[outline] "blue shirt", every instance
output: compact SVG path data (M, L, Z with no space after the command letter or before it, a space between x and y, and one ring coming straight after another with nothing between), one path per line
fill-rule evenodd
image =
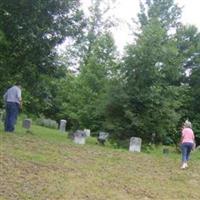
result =
M10 88L9 88L6 93L5 93L3 97L4 97L4 101L7 102L12 102L20 104L21 99L22 101L21 96L21 90L18 86L14 86Z

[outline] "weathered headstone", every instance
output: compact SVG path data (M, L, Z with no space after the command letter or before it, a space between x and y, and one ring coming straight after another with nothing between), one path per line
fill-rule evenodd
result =
M87 137L90 137L91 131L90 133L90 129L84 129L84 131Z
M60 119L60 128L59 128L61 132L65 132L66 128L66 125L67 121L62 119L61 121Z
M23 128L27 129L27 131L29 131L31 127L32 121L31 119L24 119L23 124L22 123Z
M141 150L142 139L138 137L131 137L130 142L129 151L134 152L140 152Z
M107 139L108 139L109 133L103 132L99 132L99 135L97 139L100 144L104 145Z
M74 143L79 144L85 144L86 133L85 132L81 130L77 130L74 134L73 132L73 139Z

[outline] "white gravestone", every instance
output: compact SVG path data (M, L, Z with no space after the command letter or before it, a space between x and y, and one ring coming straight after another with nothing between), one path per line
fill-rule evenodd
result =
M67 121L62 119L61 121L60 119L60 127L59 128L61 132L65 132L66 126Z
M129 151L134 152L140 152L141 150L142 139L137 137L132 137L130 140L130 142Z
M78 130L73 134L73 139L74 143L79 144L85 144L86 133L84 131Z
M90 137L91 132L90 129L84 129L84 131L87 137Z

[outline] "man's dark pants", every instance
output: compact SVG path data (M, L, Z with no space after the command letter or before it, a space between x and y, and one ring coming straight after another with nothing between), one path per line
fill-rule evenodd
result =
M15 128L16 120L17 122L17 117L19 113L19 104L14 102L7 102L6 105L6 112L5 127L5 131L8 132L13 132Z

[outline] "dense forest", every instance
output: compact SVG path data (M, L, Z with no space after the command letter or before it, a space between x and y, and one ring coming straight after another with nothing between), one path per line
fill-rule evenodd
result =
M123 56L119 56L113 37L112 28L117 25L117 19L106 17L110 7L111 1L93 0L89 15L84 14L79 0L0 0L0 93L2 97L6 89L16 82L20 82L23 88L23 112L31 116L44 116L55 120L66 119L70 130L89 128L94 132L101 130L109 132L113 141L122 141L134 136L140 136L145 142L150 142L154 133L157 142L170 143L176 142L181 125L186 119L191 120L196 137L200 139L200 33L196 26L190 25L185 26L180 22L181 10L172 0L143 0L140 4L140 10L132 27L137 27L132 30L134 40L125 47ZM58 53L59 45L67 41L67 45L62 54ZM3 108L3 101L1 97L0 108Z

